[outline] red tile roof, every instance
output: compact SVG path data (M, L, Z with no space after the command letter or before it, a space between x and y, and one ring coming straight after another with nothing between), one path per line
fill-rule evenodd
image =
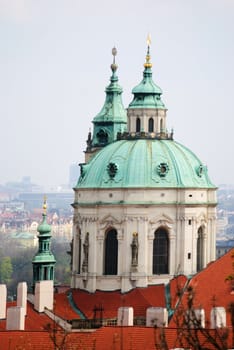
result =
M221 306L227 309L230 303L234 303L234 292L232 289L233 282L226 280L229 275L234 273L234 269L232 264L234 263L234 249L231 249L228 253L212 263L206 268L194 276L189 283L188 286L193 288L194 292L194 308L203 308L205 312L206 323L208 327L210 324L210 316L211 308L214 306L220 307ZM180 304L186 306L187 302L188 293L184 293ZM230 313L227 311L227 325L231 325ZM170 326L175 326L175 318L170 321Z
M29 331L33 331L35 330L39 331L44 330L46 325L48 324L52 324L52 321L48 316L43 313L38 313L38 312L34 310L33 305L29 302L27 302L27 314L25 318L25 330ZM6 330L6 320L0 320L0 331L5 330ZM7 303L7 308L14 306L16 306L16 302L10 302L12 303Z
M0 332L0 350L13 350L17 349L30 350L54 350L56 341L57 349L75 350L79 349L92 350L143 350L167 349L180 348L193 348L190 344L190 347L185 337L181 338L181 331L174 328L168 328L138 327L104 327L92 332L80 332L67 334L63 332L57 332L53 337L53 333L45 332L30 332L16 331ZM203 344L202 348L213 350L215 347L211 345L203 335L198 330L198 335L201 344ZM231 349L231 338L227 347ZM166 347L162 346L165 338ZM63 342L63 347L61 346Z
M178 335L182 335L183 342L186 337L184 332L180 329L170 328L163 329L147 327L103 327L93 332L80 332L65 334L61 331L57 332L55 338L60 343L64 340L66 350L82 349L91 350L141 350L143 349L148 350L160 348L162 339L160 339L164 331L166 337L169 349L181 347L190 347L186 342L181 346ZM99 290L92 294L82 290L72 290L72 296L77 308L88 318L92 319L94 315L93 310L95 306L103 305L103 318L116 318L118 307L123 306L132 306L134 309L134 316L145 316L147 308L153 306L165 307L165 289L164 285L158 285L145 288L136 288L124 294L119 291L104 292ZM210 311L213 304L226 307L232 302L234 303L234 295L232 289L232 282L226 280L229 275L233 274L234 248L225 255L194 276L190 281L188 285L194 288L195 292L194 303L194 307L203 307L205 310L207 325L210 315ZM25 325L25 331L5 331L6 320L0 320L0 350L11 350L15 349L34 350L54 350L54 344L51 338L54 332L45 331L46 325L50 324L53 329L53 323L45 314L36 312L29 302ZM66 293L55 294L55 313L64 319L73 319L79 317L70 304ZM177 286L184 288L186 281L185 276L179 276L170 282L170 291L173 299L177 300ZM233 348L231 341L232 334L230 326L231 322L230 315L227 313L227 321L229 328L229 341L228 348ZM204 342L204 348L213 349L211 345L206 343L205 337L198 331L200 339ZM186 305L186 301L188 294L184 293L181 300L181 305ZM176 325L174 317L169 324L171 328ZM14 303L8 303L8 307L16 304ZM175 305L174 301L171 306Z
M16 331L10 331L6 332L0 332L0 350L17 350L15 349L24 350L55 350L55 344L57 345L56 349L61 349L72 350L84 348L88 350L93 350L94 348L92 347L94 342L92 336L86 333L66 334L63 332L56 333L55 337L53 337L53 334L45 331L44 332L30 331L32 332ZM64 347L62 345L64 341Z
M94 293L90 293L82 290L76 289L72 290L72 296L77 308L89 319L92 319L94 316L94 308L101 306L103 307L103 318L116 318L117 314L118 308L122 306L126 306L133 307L134 311L134 316L144 316L145 318L147 308L152 306L165 307L166 304L165 299L165 289L164 285L157 285L153 286L150 286L146 288L136 288L124 294L119 291L97 291Z
M74 311L70 304L68 300L68 294L67 292L65 293L54 294L54 310L55 314L65 320L78 319L80 318L78 314Z
M175 306L178 301L179 296L179 292L183 290L185 287L188 281L188 279L187 277L183 275L178 275L180 276L177 276L170 281L170 295L171 307L173 310Z

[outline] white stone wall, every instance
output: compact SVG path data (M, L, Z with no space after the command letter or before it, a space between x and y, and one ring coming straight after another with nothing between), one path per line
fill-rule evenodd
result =
M160 109L134 109L130 108L127 113L128 115L128 129L130 133L135 133L136 131L136 122L137 118L139 118L141 122L141 131L148 132L148 122L151 117L154 121L154 131L155 133L159 133L166 130L166 110ZM161 127L162 125L162 129L161 131Z
M176 274L180 273L188 275L197 273L197 247L198 231L200 227L203 233L202 264L204 268L210 261L215 259L216 211L215 207L216 195L215 190L195 189L122 189L91 190L90 189L75 191L75 201L81 204L75 209L74 218L73 238L74 236L72 287L84 288L93 292L97 289L108 290L120 289L126 291L136 286L143 287L151 284L166 283ZM163 227L168 231L169 245L169 274L163 275L153 275L152 270L154 233L159 227ZM116 229L118 242L118 276L103 276L105 234L110 227ZM131 270L131 245L134 231L138 233L138 263L136 272ZM88 271L83 273L81 267L78 274L78 261L82 263L84 256L83 245L87 231L89 234L89 248ZM79 234L81 239L81 246L79 249ZM81 254L79 259L79 250Z

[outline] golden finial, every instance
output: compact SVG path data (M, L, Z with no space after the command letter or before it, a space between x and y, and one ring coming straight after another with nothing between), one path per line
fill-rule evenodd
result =
M150 34L148 34L147 39L147 46L149 47L151 44L151 38Z
M150 34L148 34L147 39L147 50L146 61L144 65L145 68L150 68L152 67L152 63L150 61L151 57L150 56L150 52L151 38Z
M43 209L44 213L43 211L44 215L46 215L47 205L47 198L45 194L44 197Z
M138 236L138 233L137 232L133 232L133 236L134 238Z

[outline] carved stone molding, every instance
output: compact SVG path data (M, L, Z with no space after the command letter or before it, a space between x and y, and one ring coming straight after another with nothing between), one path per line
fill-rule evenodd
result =
M148 221L148 217L146 216L125 216L124 219L125 222L135 222L133 221L142 222L146 222Z
M161 215L154 218L150 219L149 223L153 225L154 224L161 224L159 225L166 224L168 226L172 225L174 223L173 219L168 216L164 214Z

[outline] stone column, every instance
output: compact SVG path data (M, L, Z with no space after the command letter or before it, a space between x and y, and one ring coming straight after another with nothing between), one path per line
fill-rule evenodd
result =
M103 271L104 263L103 259L104 257L104 237L105 233L104 230L99 230L97 234L97 243L96 248L98 253L97 256L97 263L96 261L97 269L97 275L103 275Z
M154 237L154 233L149 227L148 240L148 250L147 248L148 252L147 251L148 255L148 271L147 271L149 276L152 276L153 272L153 243Z
M191 251L192 257L191 255L192 261L192 269L191 273L193 274L197 272L197 236L198 238L197 227L196 220L193 220L193 224L192 241L192 253Z
M177 272L178 273L184 273L185 266L184 258L185 260L185 238L186 240L185 233L185 217L181 215L178 221L177 240L176 248L175 250L176 260L176 264L175 269Z
M170 234L169 235L169 255L170 253L169 260L169 273L170 275L174 275L176 272L177 267L176 266L176 237L175 233L171 230Z
M206 267L207 263L208 263L207 258L207 236L206 229L204 226L203 239L203 253L202 266L203 268Z

